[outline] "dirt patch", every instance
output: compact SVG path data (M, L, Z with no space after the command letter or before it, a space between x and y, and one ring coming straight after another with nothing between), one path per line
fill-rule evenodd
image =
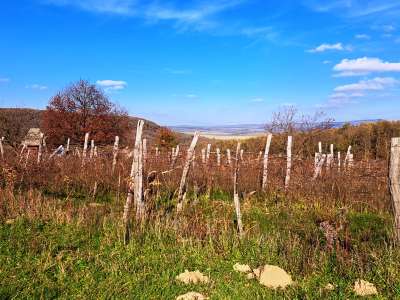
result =
M188 293L181 295L176 298L176 300L204 300L209 298L201 294L196 292L188 292Z
M197 270L192 272L190 272L187 270L184 271L186 272L179 274L176 278L177 280L182 282L186 284L193 283L195 284L200 283L207 283L209 282L209 278Z
M354 291L357 296L366 296L377 295L378 293L376 287L371 283L370 282L359 279L355 281L354 287Z

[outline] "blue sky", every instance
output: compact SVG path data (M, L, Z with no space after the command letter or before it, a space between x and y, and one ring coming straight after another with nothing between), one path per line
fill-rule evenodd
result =
M400 119L400 0L287 0L279 1L253 0L176 1L127 0L20 0L16 1L2 1L0 12L0 106L45 108L51 96L71 82L83 78L99 84L113 101L126 108L130 114L147 118L166 125L195 124L265 123L269 120L272 112L286 105L294 105L307 114L321 109L337 120L348 120L377 118Z

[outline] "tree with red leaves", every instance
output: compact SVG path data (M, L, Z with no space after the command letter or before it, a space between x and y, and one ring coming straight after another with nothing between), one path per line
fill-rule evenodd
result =
M86 132L90 132L90 139L95 140L97 144L104 144L112 143L116 135L122 135L127 127L127 113L117 108L99 88L85 80L79 80L66 88L52 97L45 111L42 116L42 128L46 135L48 143L53 144L63 144L68 137L74 143L82 142Z

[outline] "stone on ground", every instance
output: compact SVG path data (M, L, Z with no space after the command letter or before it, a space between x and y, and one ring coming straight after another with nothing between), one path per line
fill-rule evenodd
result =
M261 275L260 273L259 280L260 284L272 289L283 288L283 289L292 284L293 282L290 275L285 271L279 267L277 266L269 265L265 265L261 270Z
M323 288L328 291L332 291L335 290L335 286L333 284L329 283Z
M253 272L252 271L252 270L250 266L248 265L236 263L233 267L234 270L238 272L247 273Z
M376 287L371 283L370 282L359 279L355 281L354 287L354 291L356 295L361 296L366 296L377 295L378 293Z
M187 270L184 271L186 272L179 274L176 278L176 279L186 284L193 283L195 284L200 283L207 283L209 282L209 278L197 270L192 272L190 272Z
M188 292L188 293L181 295L176 298L176 300L204 300L209 298L201 294L196 292Z

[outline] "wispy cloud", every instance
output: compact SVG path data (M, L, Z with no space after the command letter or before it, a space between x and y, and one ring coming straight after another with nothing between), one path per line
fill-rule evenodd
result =
M330 64L333 63L329 60L325 60L324 59L323 64Z
M10 82L10 79L8 78L3 78L5 77L1 78L0 79L0 83L6 83Z
M370 36L366 34L356 34L355 37L356 39L363 40L369 40L370 38Z
M400 81L391 77L377 77L373 79L363 80L361 80L356 83L339 86L334 89L335 92L355 92L374 91L378 91L383 90L400 84Z
M338 64L334 66L333 71L340 72L334 76L338 77L355 76L369 74L375 72L400 72L400 63L385 62L378 58L362 57L364 58L350 59L344 59Z
M122 90L127 87L127 83L126 81L116 80L99 80L95 82L97 83L96 84L102 87L107 91L118 90Z
M348 46L343 46L342 43L339 43L333 44L324 43L312 49L308 50L307 51L307 52L312 53L317 53L324 52L330 50L342 51L346 50L350 50L350 47Z
M254 97L256 98L252 98L250 101L254 103L261 103L265 101L265 99L261 97Z
M179 69L169 68L165 68L163 71L166 73L174 75L187 75L192 73L192 71L188 69Z
M38 84L33 84L29 85L26 85L25 88L37 90L44 91L42 90L47 90L48 88L47 86Z
M136 13L137 6L138 2L137 0L45 0L44 3L57 5L60 6L70 6L78 8L87 11L97 13L104 13L122 15L132 15Z
M372 17L378 15L382 18L388 16L390 16L392 11L400 7L399 1L395 0L384 0L386 1L378 0L312 0L304 0L303 3L310 8L315 11L323 13L333 13L349 18L357 18Z
M200 97L196 94L188 94L184 96L186 97L184 98L192 99L196 99Z

